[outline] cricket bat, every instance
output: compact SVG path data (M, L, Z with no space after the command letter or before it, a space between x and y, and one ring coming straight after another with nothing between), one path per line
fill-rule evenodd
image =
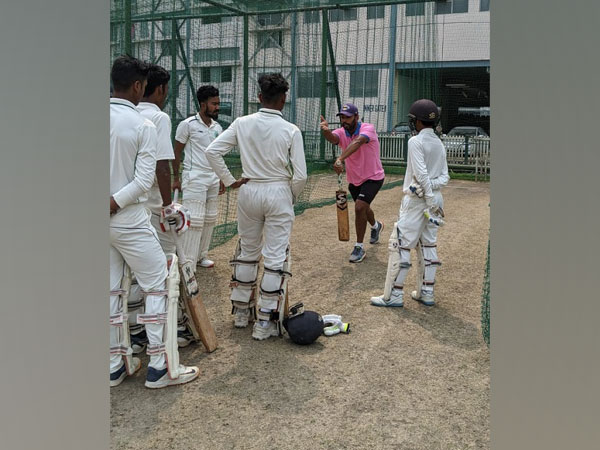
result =
M339 241L349 241L349 220L347 198L347 192L343 189L342 180L342 174L338 174L338 189L336 192L336 205L337 213L338 235Z
M184 252L175 230L171 227L171 233L176 245L176 249L180 265L182 289L180 289L180 294L182 298L185 311L193 323L192 332L195 338L201 340L207 352L211 353L216 349L218 344L215 331L208 317L208 315L200 294L197 281L195 277L195 269L190 261L186 261ZM174 196L174 202L177 202L178 193L176 189Z

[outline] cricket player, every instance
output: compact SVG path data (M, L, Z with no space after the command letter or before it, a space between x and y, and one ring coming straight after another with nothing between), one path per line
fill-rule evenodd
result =
M428 306L434 306L434 286L436 270L440 263L437 253L437 239L438 225L443 224L443 199L440 189L448 183L449 179L445 148L442 142L435 133L434 128L439 120L439 109L432 100L422 99L413 103L409 110L409 126L419 134L408 139L408 148L407 165L403 187L404 194L400 209L398 222L391 234L389 242L389 258L383 296L371 297L371 303L376 306L403 307L403 283L411 266L410 250L416 248L419 265L419 272L417 277L418 289L410 294L412 298Z
M174 182L173 189L178 188L183 190L183 205L189 210L191 217L190 229L183 235L183 246L186 257L192 261L194 268L197 264L204 268L210 268L214 266L214 262L207 258L213 230L217 220L218 206L218 195L223 193L225 188L207 161L205 153L208 146L222 132L222 128L217 121L220 103L219 90L213 86L207 85L200 87L197 91L197 97L200 109L196 114L182 121L177 128L175 138ZM182 150L185 154L181 181L179 179L179 169Z
M174 273L173 264L169 267L144 203L155 180L157 144L156 126L142 116L136 107L143 95L147 84L148 65L130 56L121 56L114 61L111 71L111 78L114 90L110 103L110 321L110 386L116 386L140 368L140 360L132 355L129 339L129 330L125 307L131 281L130 268L145 296L145 315L138 315L139 321L143 316L149 343L148 352L150 359L145 385L150 388L161 388L169 385L186 383L196 378L199 372L198 368L179 365L177 349L167 331L176 329L176 314L167 313L167 298L173 299L178 284L168 280Z
M360 121L357 107L350 103L345 103L337 115L341 119L342 127L331 131L325 118L321 116L320 126L325 138L334 145L339 145L342 150L341 154L334 163L334 170L338 175L342 173L345 165L350 192L355 203L355 224L357 240L349 259L350 263L359 263L365 258L366 254L363 243L367 222L371 225L370 243L375 245L379 240L380 234L383 229L383 223L376 220L374 213L370 206L384 182L385 175L380 159L380 146L374 125Z
M148 194L148 199L145 204L151 215L151 223L157 232L161 246L166 254L175 254L175 246L171 234L162 231L159 223L162 207L171 204L171 181L170 160L174 160L174 155L171 140L171 122L169 116L162 111L168 94L168 83L171 75L162 67L157 65L150 65L147 77L147 83L143 98L138 104L137 108L145 118L149 119L155 125L158 139L157 146L155 180L151 189ZM145 350L147 343L147 336L143 325L137 323L137 314L143 314L144 299L141 290L134 277L128 300L129 326L133 353L138 354Z
M262 107L257 113L237 118L208 148L206 154L210 165L226 186L240 189L237 209L239 241L232 262L233 269L231 298L236 327L247 327L250 316L257 318L252 335L254 339L261 340L281 334L288 276L291 276L291 262L289 248L290 235L295 217L293 205L306 184L307 176L302 136L298 127L286 121L281 112L284 106L289 85L280 73L262 74L258 81L260 92L258 96ZM227 168L223 158L235 145L239 148L243 172L240 180L236 181ZM256 302L257 273L261 252L264 259L264 271L260 285L260 293Z
M153 122L156 126L158 138L156 172L156 180L149 194L149 198L146 205L151 214L151 223L157 232L161 246L166 254L176 253L176 246L170 230L171 224L161 216L165 206L171 205L171 178L170 161L175 160L171 137L171 119L163 110L168 94L168 84L171 76L166 69L157 65L151 65L148 75L146 89L142 100L137 107L143 116ZM130 328L132 339L132 347L135 354L143 349L145 333L137 331L143 325L132 325L136 315L131 312L139 302L136 292L133 288L129 299L130 311ZM189 319L180 306L178 310L178 347L186 347L193 339L193 335L189 328Z

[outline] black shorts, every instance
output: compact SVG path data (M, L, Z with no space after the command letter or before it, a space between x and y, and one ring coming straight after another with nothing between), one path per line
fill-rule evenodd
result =
M360 200L364 201L369 204L371 203L382 186L385 179L380 180L367 180L360 185L357 186L350 183L349 186L349 190L354 201Z

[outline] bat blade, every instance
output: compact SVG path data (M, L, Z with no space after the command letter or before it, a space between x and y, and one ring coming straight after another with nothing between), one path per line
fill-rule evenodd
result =
M337 213L338 233L338 237L339 241L349 241L349 220L347 198L347 192L344 190L336 190L336 207Z
M198 333L198 337L202 342L207 352L210 353L216 349L218 345L216 334L208 316L208 315L200 294L197 293L191 297L184 288L183 295L186 308L191 320L192 320Z

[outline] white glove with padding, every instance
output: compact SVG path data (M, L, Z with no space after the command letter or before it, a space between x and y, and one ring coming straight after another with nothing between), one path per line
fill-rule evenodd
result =
M349 323L342 322L342 317L338 315L334 314L329 314L327 315L323 315L322 318L325 326L323 332L327 336L331 336L341 333L349 333L350 329Z
M423 213L427 220L431 223L439 227L444 225L445 223L444 219L445 215L444 211L443 211L442 207L438 206L432 206L425 209Z
M160 220L159 220L161 229L163 232L167 232L173 228L179 235L184 232L190 227L190 214L189 210L178 202L178 192L176 189L174 196L173 202L169 205L162 207Z
M409 187L409 189L413 195L415 195L420 198L424 197L423 196L423 191L422 187L413 175L413 180Z

